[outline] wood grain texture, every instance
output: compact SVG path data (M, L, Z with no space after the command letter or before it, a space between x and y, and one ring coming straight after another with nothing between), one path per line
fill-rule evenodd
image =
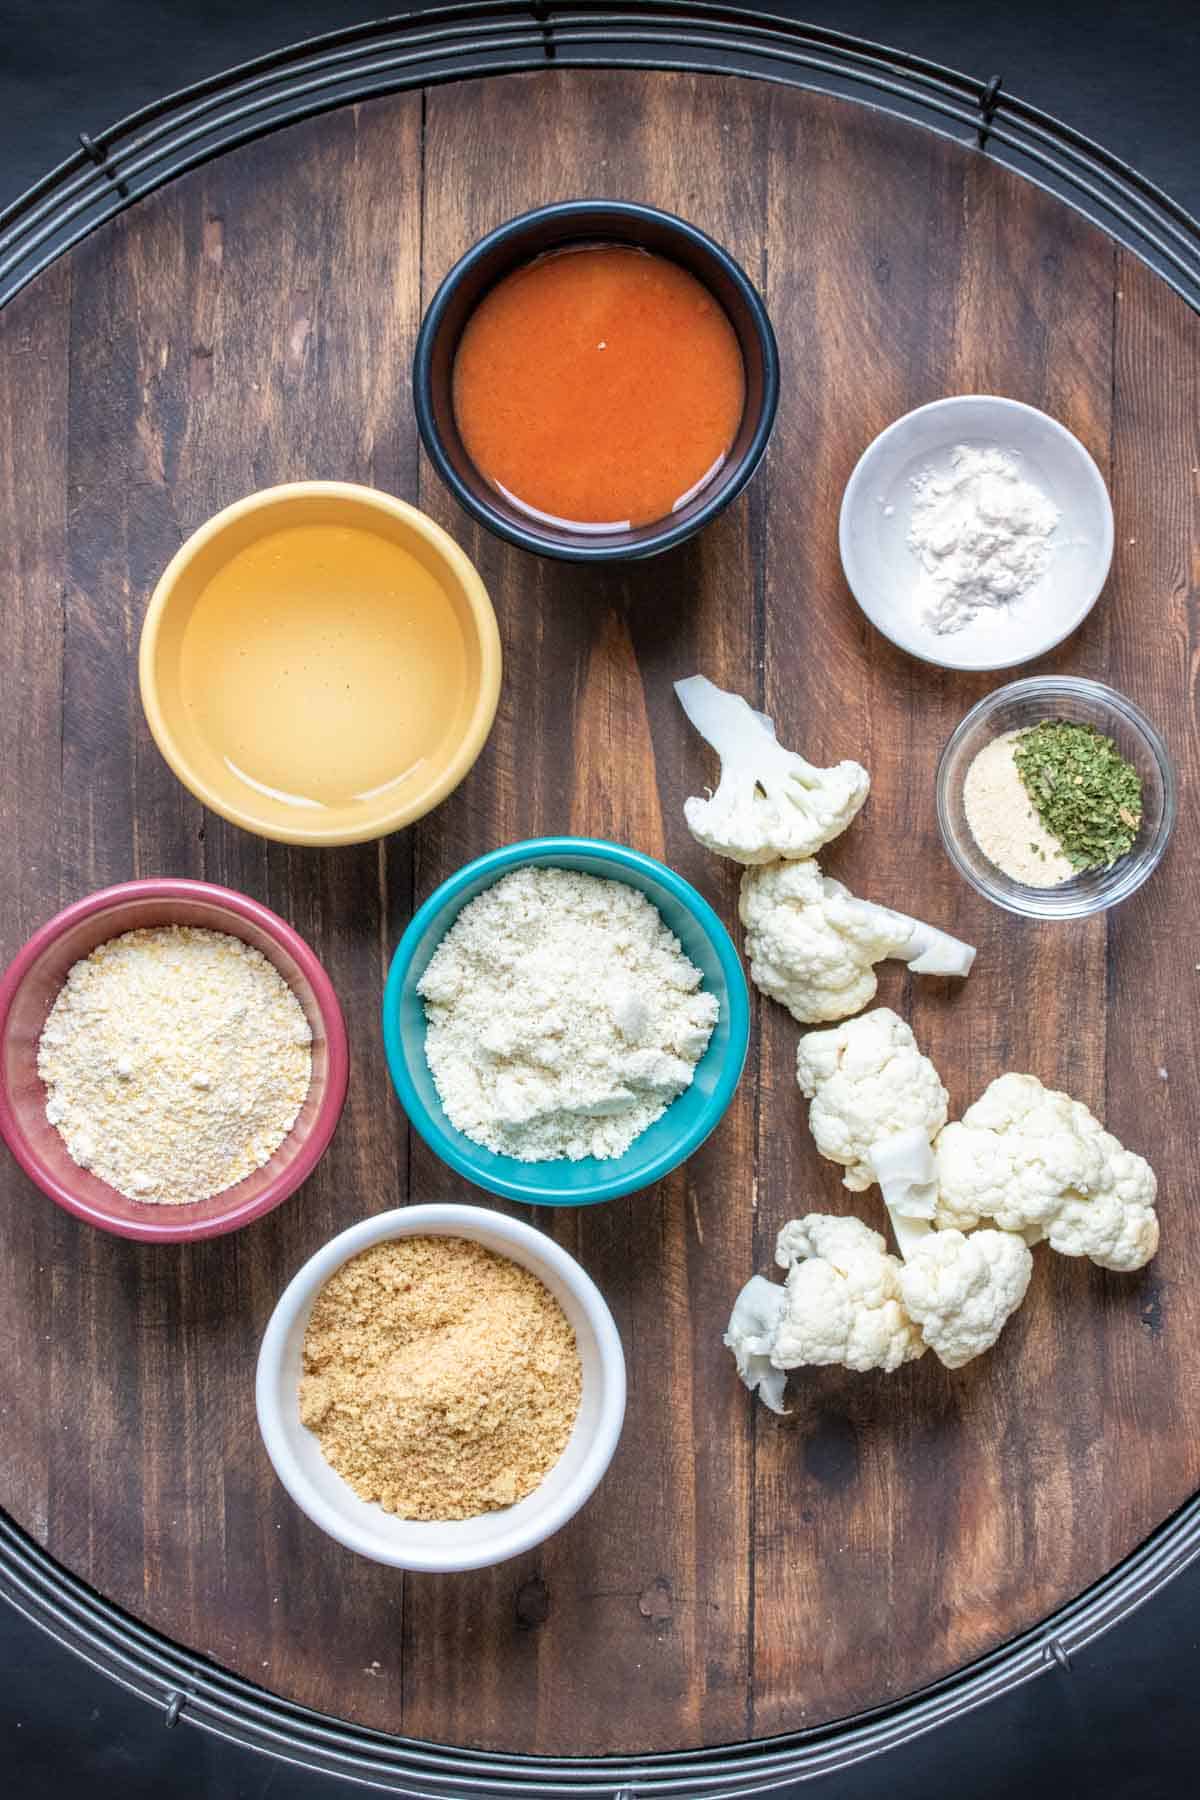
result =
M0 689L0 858L6 955L15 949L58 904L58 859L52 827L60 805L62 679L68 498L66 480L70 267L60 262L0 318L0 593L5 664ZM3 1503L43 1542L47 1534L50 1505L49 1446L43 1435L52 1393L50 1360L44 1353L56 1223L30 1202L28 1187L7 1168L3 1230L9 1277L0 1281L0 1353L5 1368L21 1376L3 1383L0 1411L4 1440L16 1452L5 1457L8 1480Z
M1027 926L967 890L942 854L932 799L936 753L968 706L999 681L931 670L905 657L867 625L835 578L839 496L860 453L889 420L946 392L995 392L1045 407L1078 433L1107 467L1111 378L1112 245L1053 201L928 133L896 156L894 122L777 90L772 97L768 306L787 347L778 437L765 479L768 534L764 701L786 741L803 741L822 762L862 754L874 781L862 825L830 848L822 863L859 893L882 902L919 893L922 913L981 948L969 984L928 982L890 965L880 995L900 1009L945 1077L955 1115L1005 1068L1029 1069L1105 1111L1105 924ZM951 1376L932 1357L879 1383L833 1369L796 1384L797 1407L782 1425L762 1413L757 1422L755 1726L767 1732L795 1722L795 1675L815 1688L814 1720L855 1708L865 1660L882 1701L909 1689L916 1642L927 1677L950 1671L994 1641L997 1617L1047 1611L1079 1552L1061 1524L1097 1435L1095 1386L1056 1412L1056 1396L1071 1391L1090 1278L1078 1264L1039 1258L1034 1295L998 1356ZM797 1029L779 1008L764 1006L757 1265L770 1267L778 1226L803 1210L853 1210L884 1229L880 1196L851 1197L814 1149L793 1074ZM1041 1468L1035 1509L1014 1505L998 1445L1015 1439L1036 1444ZM1106 608L1047 666L1103 675ZM810 608L818 596L820 656L797 656L792 607ZM800 1513L812 1554L797 1559L787 1520ZM863 1597L884 1580L887 1604L865 1613ZM916 1468L939 1471L934 1482L912 1479ZM795 475L817 451L812 479Z
M406 1721L420 1734L468 1741L478 1736L482 1699L495 1718L524 1714L543 1742L563 1750L655 1741L665 1715L688 1743L734 1740L746 1730L749 1568L722 1547L749 1538L749 1445L713 1322L726 1306L729 1268L749 1261L751 1212L735 1200L753 1161L753 1082L745 1083L721 1133L689 1165L648 1194L539 1221L579 1257L610 1299L626 1348L635 1429L627 1433L597 1500L554 1541L523 1562L453 1584L413 1578L406 1605ZM563 832L615 838L662 858L699 883L728 915L733 885L690 841L676 803L692 752L669 685L676 674L709 662L719 671L748 666L752 651L752 512L738 508L698 546L645 566L590 572L529 560L468 523L426 469L420 499L466 545L500 605L507 677L490 758L419 836L418 898L469 854L528 835ZM715 234L751 269L762 261L765 117L751 90L733 89L717 108L709 81L623 84L603 75L571 78L569 94L539 79L454 86L429 95L426 125L425 300L457 256L502 219L567 192L653 198ZM414 1144L413 1193L477 1197ZM457 181L461 166L486 165L489 145L520 135L530 154L511 157L494 183ZM531 1627L521 1612L530 1589L544 1597L545 1619ZM535 740L563 753L530 760L531 725ZM735 137L739 149L732 176L725 147ZM439 1646L436 1658L418 1656L418 1644Z
M1197 778L1200 323L1151 273L1054 200L962 147L852 103L736 79L589 71L504 78L371 102L283 132L197 171L95 235L0 315L0 876L5 957L62 902L129 874L199 874L242 888L289 916L329 967L347 1012L353 1056L350 1102L332 1150L300 1196L240 1236L175 1250L109 1240L57 1212L7 1163L0 1172L0 1407L6 1436L0 1503L65 1563L139 1617L284 1696L382 1730L523 1752L652 1751L769 1735L893 1700L1029 1626L1111 1567L1199 1485L1200 1257L1188 1235L1197 1090ZM883 1221L874 1195L850 1197L812 1148L792 1070L797 1028L777 1007L758 1002L748 1072L724 1125L687 1167L649 1193L594 1209L532 1215L590 1269L611 1301L630 1361L629 1420L612 1472L585 1512L540 1551L496 1571L441 1581L378 1569L330 1545L282 1495L256 1438L252 1387L257 1340L285 1279L334 1230L409 1197L485 1201L411 1139L386 1081L377 1014L387 957L415 904L460 863L500 843L549 831L609 835L665 858L734 920L737 873L693 844L680 806L713 772L671 695L671 680L696 669L754 696L820 761L860 755L874 775L867 813L826 859L859 893L900 903L981 945L976 971L961 989L886 969L881 986L940 1064L957 1110L1005 1067L1025 1067L1083 1097L1161 1171L1163 1251L1144 1275L1123 1279L1040 1252L1031 1297L994 1356L952 1375L929 1358L888 1378L809 1371L782 1422L749 1404L719 1341L732 1296L793 1214L820 1207ZM943 738L993 679L941 675L901 656L865 624L841 582L836 507L855 458L892 417L946 391L1002 392L1049 409L1080 435L1112 482L1119 547L1104 604L1043 667L1106 676L1164 727L1182 780L1183 812L1169 861L1135 901L1088 927L1025 924L985 906L952 873L935 834L932 773ZM765 293L784 357L780 422L763 471L742 500L693 545L645 566L586 572L522 557L471 525L418 458L407 373L420 312L447 268L481 233L528 205L592 192L679 210L727 244ZM160 762L139 712L133 656L147 596L174 547L211 511L251 489L302 475L357 478L417 501L446 524L480 566L500 616L506 662L502 703L488 748L458 792L419 828L380 845L318 854L262 843L203 813Z

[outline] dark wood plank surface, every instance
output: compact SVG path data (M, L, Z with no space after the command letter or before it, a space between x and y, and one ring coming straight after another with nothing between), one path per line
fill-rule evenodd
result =
M578 1743L582 1692L591 1744L654 1740L656 1720L672 1716L684 1742L735 1740L747 1730L748 1558L726 1556L727 1540L749 1541L750 1459L742 1398L724 1377L720 1332L711 1329L727 1302L728 1268L749 1263L752 1213L735 1199L753 1165L754 1082L745 1082L723 1129L693 1161L652 1192L538 1221L583 1261L612 1301L627 1353L634 1428L626 1432L595 1516L581 1518L526 1562L457 1584L412 1577L406 1608L406 1719L422 1735L468 1739L479 1713L478 1663L460 1650L480 1637L511 1649L489 1664L498 1717L519 1707L540 1737L566 1750ZM727 917L735 885L698 852L672 799L695 764L670 686L673 677L715 658L721 667L750 667L754 651L752 512L742 507L678 558L598 574L527 559L466 522L426 468L420 502L465 543L501 607L507 694L496 749L475 786L494 783L482 802L466 788L439 815L452 833L447 843L421 836L417 884L422 894L484 845L555 829L631 842L696 879L716 872ZM752 269L761 258L765 115L750 87L733 87L714 108L710 82L636 83L622 91L606 78L572 83L569 132L562 129L564 96L554 83L522 84L530 154L512 157L495 183L460 183L457 169L486 166L489 146L510 136L515 98L512 84L466 84L429 96L426 134L425 301L462 248L509 216L567 193L647 194L704 224ZM413 1190L473 1195L414 1143ZM539 758L541 787L529 782L531 741L562 751ZM577 1679L562 1680L564 1636L578 1656ZM534 1589L547 1616L534 1624L521 1611ZM732 136L740 147L732 176L724 152ZM724 1445L717 1460L693 1449Z
M889 964L880 983L942 1072L956 1117L996 1072L1030 1068L1104 1111L1105 923L1039 927L1003 915L963 884L942 852L931 794L936 753L968 706L1005 678L933 671L898 652L837 595L821 609L819 654L798 659L792 649L796 600L824 593L836 568L839 496L862 449L894 418L947 392L998 392L1048 409L1075 431L1108 469L1113 245L1045 194L1001 180L983 159L961 157L928 133L895 155L895 124L877 113L848 119L843 108L799 109L777 92L772 146L768 307L793 355L767 485L766 703L787 742L818 741L824 761L860 754L874 775L864 820L821 858L859 894L912 909L906 895L921 894L923 913L981 949L969 984L930 982ZM1093 1427L1094 1385L1070 1406L1021 1421L1039 1393L1072 1391L1077 1350L1062 1324L1072 1310L1086 1316L1095 1273L1060 1258L1039 1257L1034 1292L996 1363L984 1359L953 1375L929 1357L881 1386L836 1368L807 1375L784 1427L760 1418L756 1459L755 1688L758 1729L782 1730L794 1722L796 1671L816 1688L813 1719L852 1707L865 1662L884 1701L911 1688L912 1655L935 1615L945 1632L927 1675L945 1673L995 1642L996 1618L1049 1611L1080 1550L1049 1505L1032 1515L1011 1493L997 1433L1015 1433L1068 1504ZM879 1192L853 1197L814 1155L794 1074L796 1028L781 1008L764 1006L757 1266L769 1267L779 1224L806 1209L852 1210L887 1232ZM1103 606L1046 667L1103 676L1108 612ZM833 1602L847 1590L887 1596L875 1609ZM806 1557L779 1521L806 1519ZM797 478L819 445L816 471Z
M234 153L138 206L55 268L0 316L0 873L4 956L63 901L128 874L201 874L249 891L288 915L326 961L346 1007L354 1057L350 1103L331 1152L300 1196L240 1236L172 1251L120 1243L62 1216L6 1163L0 1173L0 1502L61 1560L139 1617L281 1694L384 1730L525 1752L650 1751L765 1736L895 1699L1027 1627L1110 1568L1199 1485L1200 1256L1188 1234L1198 1067L1195 825L1200 323L1156 278L1057 202L962 147L848 102L712 76L561 72L440 88L330 115ZM981 945L975 973L960 990L886 970L881 997L909 1015L960 1107L1003 1067L1027 1067L1085 1099L1160 1170L1164 1247L1150 1271L1123 1279L1040 1252L1031 1297L995 1355L952 1375L929 1357L889 1378L809 1371L782 1422L750 1405L719 1342L731 1297L795 1212L850 1209L880 1225L876 1196L849 1197L812 1147L792 1074L795 1026L761 1002L746 1077L723 1128L689 1165L652 1192L596 1209L533 1216L587 1265L613 1303L632 1377L626 1433L610 1476L586 1511L542 1550L499 1570L440 1581L378 1569L329 1544L285 1499L256 1440L252 1389L257 1340L286 1277L337 1228L408 1197L484 1201L411 1140L386 1079L376 1015L387 957L416 901L472 854L541 831L605 833L666 858L734 920L737 872L698 850L680 812L710 768L671 696L671 679L698 668L770 706L785 736L825 760L860 755L875 780L865 818L827 857L857 890L932 918ZM1165 728L1184 783L1177 845L1152 884L1105 923L1031 926L989 909L952 874L935 835L932 772L944 736L992 679L944 676L903 658L865 625L843 586L836 556L836 506L854 459L878 429L922 400L969 389L1007 393L1051 410L1085 440L1113 485L1119 549L1104 603L1045 667L1107 676ZM418 460L407 373L420 310L453 259L492 224L541 200L600 192L668 205L715 234L761 284L781 338L784 401L767 465L742 501L699 541L656 563L593 574L529 560L474 529ZM133 657L148 591L181 537L219 506L253 488L306 474L358 478L418 501L454 532L489 583L505 637L505 692L490 745L463 787L421 827L381 845L319 854L266 845L204 814L161 764L139 715Z

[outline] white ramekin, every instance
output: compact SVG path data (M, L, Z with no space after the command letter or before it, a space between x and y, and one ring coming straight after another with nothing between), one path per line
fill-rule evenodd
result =
M289 1495L313 1522L341 1544L376 1561L412 1571L449 1572L487 1567L521 1554L559 1530L589 1498L611 1462L623 1424L626 1384L623 1351L613 1318L597 1287L574 1259L547 1236L524 1223L485 1208L428 1203L377 1215L337 1235L304 1265L281 1296L264 1334L257 1365L256 1400L259 1427L271 1462ZM303 1338L314 1301L327 1280L349 1258L382 1241L417 1235L466 1236L533 1272L558 1300L575 1332L582 1368L582 1397L572 1434L560 1459L536 1489L512 1507L462 1521L432 1522L404 1520L359 1497L325 1460L316 1437L300 1423L299 1400Z

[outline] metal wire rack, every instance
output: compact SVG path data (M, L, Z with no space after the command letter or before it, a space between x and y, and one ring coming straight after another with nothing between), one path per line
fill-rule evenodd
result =
M954 1676L896 1705L827 1727L739 1745L644 1757L574 1758L497 1755L373 1733L279 1699L183 1649L124 1613L55 1563L40 1546L0 1514L0 1594L56 1640L156 1708L166 1729L185 1722L297 1766L343 1777L416 1800L602 1800L741 1800L826 1775L913 1740L1040 1676L1061 1684L1073 1680L1073 1658L1200 1557L1200 1502L1197 1498L1175 1516L1112 1573L1048 1622Z
M1200 311L1200 224L1158 188L1105 149L1008 92L998 76L985 82L846 34L734 8L676 0L620 6L483 0L358 26L283 49L165 97L102 131L79 133L80 148L0 214L0 304L103 221L191 167L264 133L337 106L405 88L544 66L637 66L679 70L726 71L834 92L871 102L967 142L1052 190L1134 249Z
M845 34L729 7L678 0L620 6L483 0L371 23L285 48L159 100L102 131L79 133L80 148L0 214L0 306L103 222L192 167L272 130L345 104L412 87L555 65L724 72L832 92L889 110L977 148L1060 196L1143 258L1200 312L1200 225L1168 196L1102 147L1009 93L998 76L986 82ZM1037 1677L1069 1682L1073 1657L1200 1556L1200 1497L1196 1498L1098 1585L1043 1625L949 1679L888 1708L833 1725L755 1743L636 1758L573 1759L494 1755L375 1734L284 1702L189 1652L130 1617L58 1565L37 1543L0 1514L0 1593L31 1621L157 1709L165 1728L185 1722L297 1765L425 1800L567 1800L567 1796L707 1796L721 1800L780 1789L885 1752Z

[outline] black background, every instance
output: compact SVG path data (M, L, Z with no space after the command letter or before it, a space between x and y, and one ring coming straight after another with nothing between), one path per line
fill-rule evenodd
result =
M924 1800L931 1794L981 1799L1095 1794L1125 1800L1181 1800L1200 1792L1200 1570L1199 1564L1064 1670L1056 1666L1019 1691L888 1756L802 1787L807 1800ZM1089 0L934 0L886 5L877 0L805 1L772 9L889 44L983 78L1000 73L1008 90L1045 108L1120 155L1200 216L1200 0L1097 4ZM373 16L367 0L0 0L0 205L73 150L80 130L95 132L153 98L253 55ZM327 1800L356 1790L227 1746L186 1725L166 1732L159 1714L64 1652L0 1601L0 1793L15 1800L54 1800L86 1792L95 1800Z

